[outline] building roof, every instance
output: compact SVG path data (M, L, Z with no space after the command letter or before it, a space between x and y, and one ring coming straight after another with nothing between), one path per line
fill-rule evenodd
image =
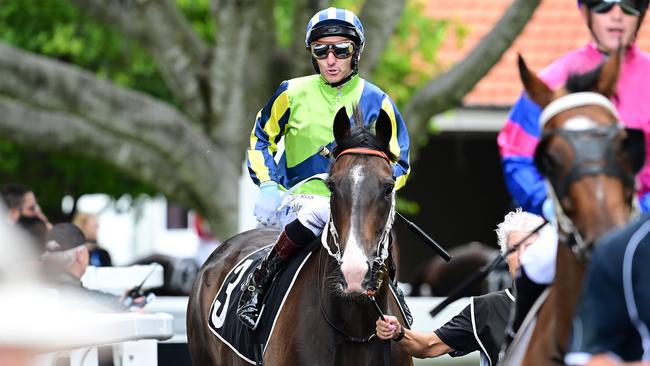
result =
M518 53L522 54L532 70L538 71L568 51L585 45L590 39L589 33L579 12L575 0L543 0L532 18L510 48L500 60L463 100L465 106L511 106L519 95L522 87L518 74L516 59ZM456 39L455 32L451 31L438 52L438 59L444 70L463 59L474 47L484 35L488 33L514 0L428 0L425 7L425 13L435 18L450 19L461 24L467 28L466 36L462 42ZM643 50L650 50L650 27L646 24L641 30L638 45Z

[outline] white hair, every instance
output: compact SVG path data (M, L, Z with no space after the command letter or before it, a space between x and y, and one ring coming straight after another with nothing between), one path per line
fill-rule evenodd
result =
M543 223L544 219L537 215L528 212L524 212L521 208L517 208L515 211L511 211L505 216L503 222L497 225L496 233L501 252L504 256L508 250L507 240L511 233L530 233Z

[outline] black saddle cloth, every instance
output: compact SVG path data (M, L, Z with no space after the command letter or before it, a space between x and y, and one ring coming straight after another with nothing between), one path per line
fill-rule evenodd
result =
M303 265L312 253L319 246L313 245L295 254L275 278L272 285L267 294L262 312L260 316L256 330L252 331L241 323L236 314L239 300L242 292L241 287L249 275L264 258L271 249L271 244L252 253L236 264L226 277L211 306L209 316L209 329L242 358L248 362L255 364L255 348L264 350L286 297L290 290Z

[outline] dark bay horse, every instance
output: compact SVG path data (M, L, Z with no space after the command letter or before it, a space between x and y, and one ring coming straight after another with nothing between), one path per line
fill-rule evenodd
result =
M337 144L327 183L331 192L329 221L324 230L326 237L308 258L286 297L281 313L278 317L263 355L264 365L383 365L388 361L393 365L412 365L412 359L391 343L390 360L385 360L385 343L374 336L375 323L378 313L367 295L372 293L383 313L395 315L405 324L399 305L390 293L387 267L392 257L389 248L389 235L395 212L395 193L391 165L394 158L390 152L391 123L387 114L382 110L375 124L375 136L363 127L363 118L355 108L353 127L344 107L337 113L334 123L334 136ZM275 241L279 232L267 229L258 229L236 235L217 248L200 270L189 300L187 315L188 345L195 365L250 365L208 330L209 309L226 276L234 266L249 254Z
M462 282L487 264L492 262L499 254L499 250L479 242L470 242L450 249L449 253L454 259L447 263L442 257L438 256L428 260L419 267L413 280L410 284L412 288L410 296L448 296ZM490 291L488 279L476 283L458 296L465 297L482 295ZM508 273L506 283L510 283L511 279ZM498 274L494 272L496 278Z
M502 364L539 366L563 364L571 329L572 318L593 243L608 230L625 225L633 213L635 175L642 166L644 155L643 139L639 132L623 128L614 107L607 98L614 94L621 60L621 54L614 54L597 69L585 74L571 76L564 87L552 92L546 84L527 68L521 57L519 61L520 75L529 96L544 109L539 121L543 126L542 137L535 155L535 164L548 181L549 195L555 202L559 241L557 253L555 280L537 314L536 321L521 327Z

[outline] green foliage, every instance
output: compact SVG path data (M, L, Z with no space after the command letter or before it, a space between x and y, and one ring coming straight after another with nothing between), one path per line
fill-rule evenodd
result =
M150 194L155 193L153 189L121 174L116 173L116 169L105 163L78 156L62 153L55 154L37 151L8 142L0 139L0 185L9 182L21 182L33 189L44 211L53 222L67 220L61 213L61 200L63 196L68 195L77 198L84 194L97 193L105 193L113 197L119 197L126 193L137 195L145 193Z
M80 12L75 6L65 1L55 0L3 0L0 9L0 40L29 51L45 55L62 61L76 64L104 78L110 79L120 85L138 90L171 101L171 95L159 75L151 57L137 44ZM23 182L35 190L44 209L55 220L60 212L61 197L68 194L77 197L85 193L104 192L116 197L126 193L136 194L146 192L152 192L151 188L125 176L106 163L64 153L50 153L35 151L28 146L22 146L0 139L0 183L11 181Z
M294 22L293 24L295 5L295 0L276 0L273 14L274 18L276 35L279 44L283 49L288 49L294 41L292 38ZM297 42L301 42L301 40L295 40Z
M211 17L210 10L210 6L211 0L175 0L176 4L191 24L193 29L198 33L201 38L207 42L212 43L215 38L215 25Z
M466 28L456 21L445 19L435 19L428 16L424 13L425 2L421 0L412 0L407 2L395 33L390 40L373 76L373 80L381 87L388 90L398 107L402 107L412 96L416 90L424 85L424 83L440 72L442 67L437 60L437 52L450 31L454 31L458 41L462 42L467 32ZM403 57L407 54L411 57Z
M419 203L415 201L409 200L403 197L397 197L396 202L396 210L405 215L409 215L414 216L418 215L420 212L420 207Z

